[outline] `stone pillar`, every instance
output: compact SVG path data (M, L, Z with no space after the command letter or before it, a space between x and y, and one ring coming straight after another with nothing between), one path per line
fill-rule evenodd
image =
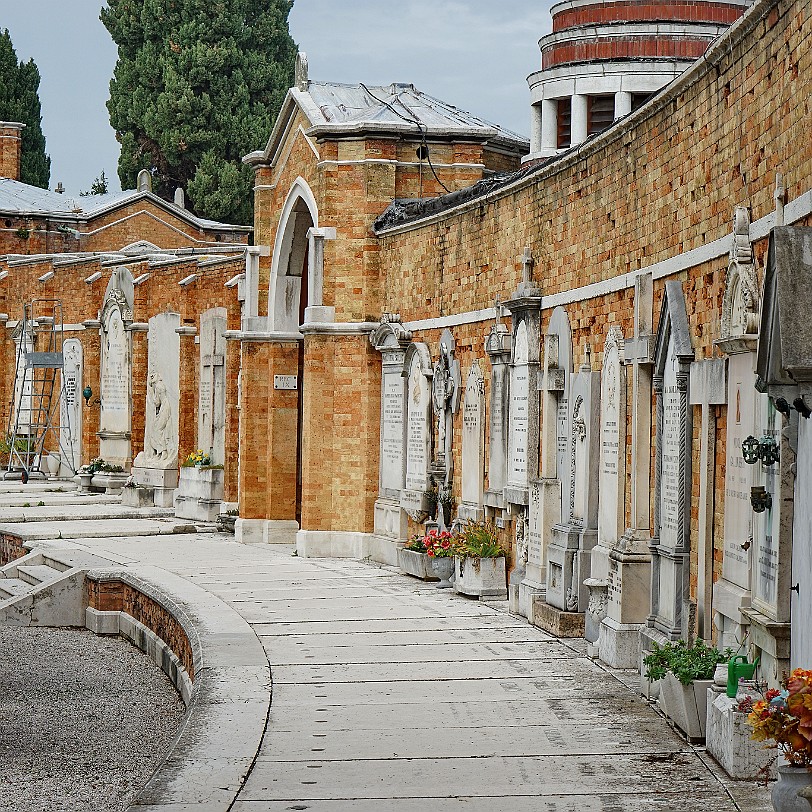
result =
M541 134L541 146L540 153L547 155L553 155L557 152L558 144L558 105L556 100L544 100L541 104L542 117L541 122L542 127Z
M307 323L301 328L305 335L301 425L302 435L301 458L301 527L296 540L298 555L308 557L366 557L370 555L374 524L374 506L378 495L380 422L380 356L370 345L369 334L379 325L364 323Z
M571 147L579 144L586 140L588 133L588 96L580 94L574 94L571 98Z
M179 370L179 381L180 399L178 404L179 424L179 462L182 463L190 452L197 449L197 422L195 413L198 400L197 396L198 388L197 377L198 365L196 341L197 328L190 326L183 326L176 329L180 337ZM205 448L205 453L210 450Z
M242 543L294 543L297 528L297 452L299 429L299 355L301 338L296 334L252 333L228 331L225 338L240 345L239 496L240 516L235 525L235 538Z
M146 396L146 386L148 367L148 350L147 341L149 324L145 322L135 322L130 324L128 329L131 335L132 369L132 399L133 405L132 428L132 452L133 458L143 450L143 444L145 424Z
M97 396L90 401L95 402L93 406L85 405L83 400L82 443L82 465L99 456L100 440L98 436L100 425L100 409L98 398L100 392L101 346L100 321L95 319L82 322L85 329L82 337L84 361L83 376L83 382L85 386L90 386Z
M542 146L543 116L542 103L531 105L530 132L530 150L531 154L536 154L540 152Z
M615 106L614 117L616 120L632 112L632 93L624 91L620 91L615 94Z
M323 303L324 275L324 240L336 240L336 228L310 228L307 233L309 246L308 255L308 305L305 310L305 323L330 323L335 321L335 307L325 307Z

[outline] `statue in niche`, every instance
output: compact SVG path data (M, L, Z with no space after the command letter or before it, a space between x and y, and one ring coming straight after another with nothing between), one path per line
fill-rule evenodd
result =
M435 365L432 384L432 398L434 409L437 419L437 462L444 462L447 457L447 421L451 398L454 392L454 382L451 371L451 356L450 349L445 343L441 343L440 350L440 357Z
M136 467L148 467L166 469L174 467L177 463L177 439L173 435L173 408L166 385L159 373L154 371L149 374L147 385L147 403L145 433L145 449L137 457L135 463Z

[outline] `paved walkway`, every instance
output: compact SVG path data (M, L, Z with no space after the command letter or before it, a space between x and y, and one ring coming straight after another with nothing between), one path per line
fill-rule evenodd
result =
M287 547L242 546L226 536L191 534L133 537L92 532L79 541L81 546L124 563L142 561L168 570L227 601L251 626L267 651L273 678L273 698L266 730L252 770L237 795L234 812L309 810L313 812L411 812L461 810L497 812L598 811L760 812L770 809L766 791L752 784L722 781L712 759L676 738L663 719L632 691L633 675L606 670L583 655L580 642L560 641L508 615L504 604L484 605L401 575L388 568L347 560L301 560Z

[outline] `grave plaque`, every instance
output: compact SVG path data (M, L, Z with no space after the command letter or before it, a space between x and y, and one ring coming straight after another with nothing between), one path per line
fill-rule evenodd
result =
M403 447L404 429L404 394L403 379L400 372L389 372L383 374L382 388L381 488L400 491L404 483Z
M505 325L501 323L501 303L497 300L497 321L492 327L485 341L485 348L491 364L488 466L488 491L486 495L488 504L493 507L501 507L503 503L503 490L507 481L508 438L507 423L509 412L509 363L512 345L512 338Z

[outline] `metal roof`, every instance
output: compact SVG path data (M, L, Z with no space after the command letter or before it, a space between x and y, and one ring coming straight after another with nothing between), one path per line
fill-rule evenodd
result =
M527 138L420 91L411 84L396 83L386 86L367 86L363 84L345 84L309 81L307 93L313 104L306 107L315 133L323 132L333 133L378 130L382 131L417 132L421 129L427 134L435 136L471 138L498 142L525 153L530 148Z

